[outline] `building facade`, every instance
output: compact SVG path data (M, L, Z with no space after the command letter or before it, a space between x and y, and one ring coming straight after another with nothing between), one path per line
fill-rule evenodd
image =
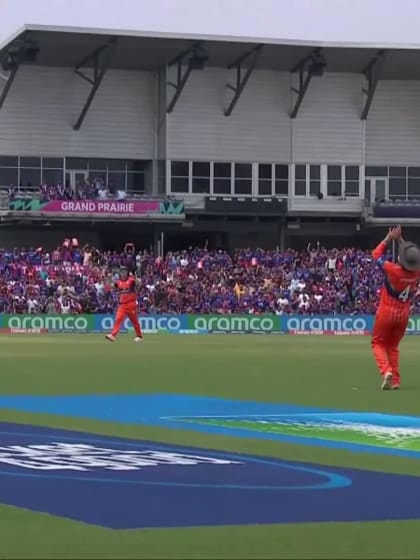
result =
M28 3L25 25L0 29L1 55L4 73L0 81L0 186L27 189L43 183L66 183L74 186L81 181L101 177L105 183L137 195L184 198L191 225L201 231L208 215L206 201L215 198L242 200L265 199L287 199L287 216L279 216L270 227L258 221L259 232L268 227L267 236L284 242L283 228L289 236L308 235L309 222L320 223L327 233L340 222L340 232L347 231L344 220L350 220L356 236L372 217L366 209L380 202L408 203L420 199L420 45L406 43L386 18L375 31L377 37L368 34L369 26L361 30L343 5L339 16L347 19L346 40L336 41L336 30L327 17L316 32L296 29L295 13L288 13L290 37L264 37L257 20L252 35L227 33L236 26L230 20L223 23L220 37L208 32L215 29L210 11L207 30L191 15L188 25L197 30L192 34L184 33L175 17L171 25L161 21L162 29L133 29L131 22L118 13L118 29L109 22L106 8L94 33L90 13L70 28L59 25L64 13L50 12L43 25L33 23L35 17ZM17 57L12 53L30 43L38 51L32 60ZM245 9L238 12L244 30L252 27L252 15ZM156 7L143 6L145 27L157 16ZM274 17L280 3L266 2ZM321 57L322 67L315 71L311 65ZM100 58L109 48L109 60L101 63ZM412 33L407 19L405 30L406 38ZM12 56L16 67L5 64ZM313 7L307 3L308 18ZM352 32L358 41L349 41Z

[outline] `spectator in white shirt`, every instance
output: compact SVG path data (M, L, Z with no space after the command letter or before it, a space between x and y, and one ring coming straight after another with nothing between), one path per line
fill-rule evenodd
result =
M289 288L289 289L292 295L296 290L298 290L299 281L297 278L293 278L290 283Z
M105 287L104 283L101 279L100 281L97 281L94 286L95 286L96 293L99 295L103 295Z
M283 296L281 296L277 301L277 305L282 308L290 304L287 298Z
M301 309L306 309L309 307L310 299L308 294L304 293L300 293L298 297L299 307Z
M28 314L35 314L37 311L38 303L36 299L34 298L30 298L27 300L27 304Z
M103 200L107 198L107 191L105 187L101 184L101 185L98 191L98 198Z
M335 252L331 252L329 255L328 259L327 264L328 271L333 272L334 272L336 268L337 256Z

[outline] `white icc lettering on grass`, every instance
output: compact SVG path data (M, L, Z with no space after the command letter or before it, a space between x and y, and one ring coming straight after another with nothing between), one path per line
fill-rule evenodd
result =
M287 319L287 330L306 331L363 331L367 330L367 327L365 319L358 317L348 317L343 319L339 317L308 317L304 318L296 317L291 317Z
M83 444L54 442L46 445L29 445L25 446L15 445L0 447L0 463L11 465L23 468L46 471L53 470L89 471L97 469L103 469L113 471L128 471L139 470L146 467L163 466L195 466L200 464L211 465L222 465L243 464L242 462L225 459L150 449L136 450L123 450L97 447Z
M88 322L86 318L82 316L47 316L13 316L8 318L8 328L15 329L45 329L53 331L55 330L84 331L88 330Z

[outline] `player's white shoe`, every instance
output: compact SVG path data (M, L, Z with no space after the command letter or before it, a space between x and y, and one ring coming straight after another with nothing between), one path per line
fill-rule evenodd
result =
M109 335L105 335L107 336L105 337L108 341L113 342L116 340L116 337L111 334L107 334Z
M391 372L386 372L383 377L383 381L381 387L382 390L388 390L391 388L392 380L393 376Z
M138 343L143 341L143 338L141 337L136 336L134 339L134 342Z

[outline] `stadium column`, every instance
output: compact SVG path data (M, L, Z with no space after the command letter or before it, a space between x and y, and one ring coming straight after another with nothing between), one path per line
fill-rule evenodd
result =
M155 255L160 255L162 250L161 243L161 234L160 227L156 227L156 223L153 226L153 250Z
M286 221L284 217L282 217L279 221L278 228L278 232L279 246L281 251L284 251L286 248Z

